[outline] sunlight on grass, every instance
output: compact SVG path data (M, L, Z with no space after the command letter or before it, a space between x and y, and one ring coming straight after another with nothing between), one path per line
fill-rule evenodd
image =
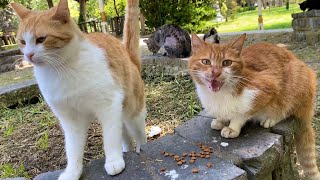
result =
M269 9L264 9L262 10L262 14L264 22L264 30L271 29L290 28L292 19L291 14L301 12L301 11L298 4L290 4L290 7L288 11L285 6L281 7L273 7ZM236 15L235 19L228 22L223 22L225 23L218 24L218 31L221 32L234 32L241 31L258 30L258 9L254 10L236 14ZM208 22L211 23L213 22Z

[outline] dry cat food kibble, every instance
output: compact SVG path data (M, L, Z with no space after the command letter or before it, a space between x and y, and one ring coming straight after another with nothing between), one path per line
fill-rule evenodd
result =
M192 173L198 173L200 171L196 168L193 168L192 171Z
M160 172L162 172L166 171L166 168L162 168L161 167Z
M179 154L169 153L164 151L160 151L161 154L167 157L169 156L173 158L177 164L179 166L188 162L186 161L189 161L189 164L194 164L197 159L197 157L205 158L207 159L211 158L211 156L213 152L213 147L205 146L200 143L197 144L201 151L195 152L197 151L186 152L182 152L184 153L177 155ZM197 173L199 172L198 168L193 168L192 171L192 173ZM213 166L212 163L208 163L205 165L209 168ZM161 167L160 172L162 172L166 171L166 169Z

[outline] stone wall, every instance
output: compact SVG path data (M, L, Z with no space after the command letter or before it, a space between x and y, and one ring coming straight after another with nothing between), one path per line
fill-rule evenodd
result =
M292 27L294 30L292 39L295 41L306 41L311 45L315 43L320 41L320 10L312 10L310 11L292 14L293 21L292 22Z

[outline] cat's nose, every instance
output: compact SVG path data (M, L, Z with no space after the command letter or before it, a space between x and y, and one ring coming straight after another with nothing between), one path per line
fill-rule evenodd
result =
M35 53L30 53L26 54L26 57L30 60L32 60L32 58L34 54Z
M213 70L212 73L212 75L214 79L218 78L221 74L221 71L217 70Z

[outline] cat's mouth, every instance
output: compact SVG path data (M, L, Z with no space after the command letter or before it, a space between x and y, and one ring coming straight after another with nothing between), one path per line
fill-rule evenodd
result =
M215 79L216 80L211 80L209 83L209 89L215 92L218 92L221 88L224 83L225 82L220 81Z

